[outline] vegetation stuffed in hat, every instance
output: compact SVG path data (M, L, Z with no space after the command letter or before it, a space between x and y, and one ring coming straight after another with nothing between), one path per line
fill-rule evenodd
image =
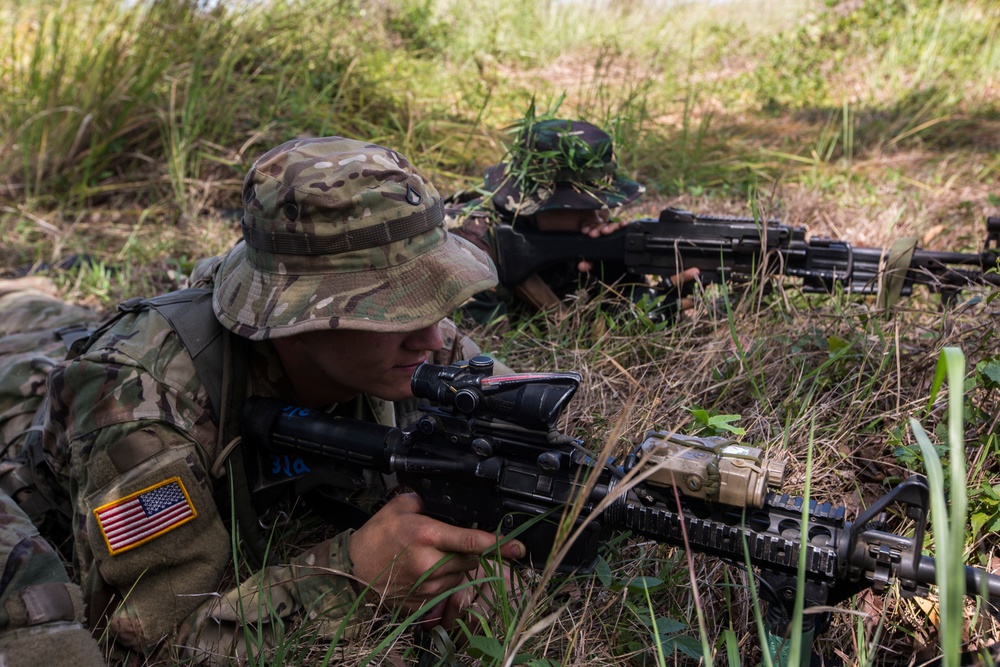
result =
M495 206L502 211L523 215L532 215L544 210L561 209L591 210L616 208L634 200L646 192L643 186L619 174L614 154L614 139L600 127L584 121L554 118L555 110L538 118L532 101L524 117L510 127L514 140L505 157L505 162L487 169L485 186Z
M617 165L613 156L613 137L607 134L596 142L592 141L579 130L575 130L573 121L556 118L552 112L536 117L534 100L525 115L512 126L515 138L506 156L507 172L526 197L530 197L539 190L553 190L557 183L572 183L584 189L606 189L612 187Z

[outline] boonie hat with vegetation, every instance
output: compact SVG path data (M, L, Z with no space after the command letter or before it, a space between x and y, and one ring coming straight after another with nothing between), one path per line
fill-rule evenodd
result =
M504 163L488 168L485 175L485 189L493 193L491 197L494 206L513 214L532 215L540 211L559 209L591 210L616 208L635 200L645 192L644 186L618 174L611 135L591 123L558 119L549 119L527 125L517 135Z
M253 165L244 182L243 240L228 253L217 273L213 299L214 311L222 324L239 335L254 340L274 339L309 331L343 329L395 332L417 330L447 317L471 295L496 285L495 267L483 251L445 230L442 203L437 191L401 154L381 146L338 137L292 140L266 153Z

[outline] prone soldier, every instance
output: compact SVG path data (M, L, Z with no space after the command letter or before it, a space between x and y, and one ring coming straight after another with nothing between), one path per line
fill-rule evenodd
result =
M474 192L461 192L449 197L447 211L452 231L476 244L493 258L498 251L492 230L498 225L522 226L542 232L581 233L595 239L616 232L624 223L611 215L643 195L647 188L619 173L611 135L589 122L548 118L522 127L504 162L490 167L485 171L484 196ZM655 297L659 292L648 285L644 277L628 272L623 261L594 264L582 258L575 262L547 267L518 284L500 284L493 290L480 292L461 310L481 325L515 312L528 313L538 311L565 312L567 298L579 294L593 299L608 285L637 301L644 295ZM679 302L668 294L662 300L662 317L674 317L677 307L690 308L694 303L687 298ZM674 275L669 282L675 288L699 277L697 268Z
M264 154L249 171L243 187L243 239L229 253L202 265L191 289L156 298L126 301L114 317L92 332L86 317L59 331L75 358L40 369L30 354L12 373L4 406L46 395L32 424L9 451L2 485L13 497L36 497L42 486L31 473L49 469L69 496L74 567L91 628L103 632L115 649L153 659L189 659L208 664L228 664L233 657L255 649L244 644L243 622L257 623L268 641L269 626L259 613L265 607L281 618L308 617L336 630L366 621L380 601L409 613L428 606L427 601L454 590L424 615L425 623L452 625L477 592L461 586L479 567L482 554L519 558L525 547L515 540L498 547L494 534L450 526L422 515L419 498L403 492L389 498L391 481L374 476L344 502L369 507L373 513L296 556L262 568L237 586L225 588L234 560L229 526L230 488L240 487L239 407L248 396L272 396L315 409L389 425L396 423L396 404L411 403L410 376L421 362L450 363L478 352L445 318L475 293L492 287L497 280L492 262L472 244L445 231L442 201L434 187L399 153L380 146L336 137L292 140ZM51 297L45 307L59 313L59 302ZM42 507L32 518L51 514L53 507ZM49 332L47 346L64 344Z

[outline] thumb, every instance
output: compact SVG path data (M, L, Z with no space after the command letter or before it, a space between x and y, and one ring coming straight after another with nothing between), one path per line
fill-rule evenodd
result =
M510 540L500 545L500 553L503 558L517 560L523 558L527 552L525 545L518 540Z

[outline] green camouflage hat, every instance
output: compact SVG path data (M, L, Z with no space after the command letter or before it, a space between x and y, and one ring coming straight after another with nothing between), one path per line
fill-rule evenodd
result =
M618 174L611 137L595 125L580 121L552 119L535 123L520 135L508 153L506 162L486 169L485 189L493 193L491 198L495 207L512 214L533 215L540 211L559 209L591 210L616 208L635 200L645 192L645 187Z
M417 330L447 317L469 297L496 284L496 272L490 259L478 248L445 230L441 198L435 188L398 152L376 145L338 137L292 140L266 153L253 165L244 182L243 240L225 257L217 275L213 301L215 313L222 324L239 335L257 341L317 330L346 329L392 332Z

